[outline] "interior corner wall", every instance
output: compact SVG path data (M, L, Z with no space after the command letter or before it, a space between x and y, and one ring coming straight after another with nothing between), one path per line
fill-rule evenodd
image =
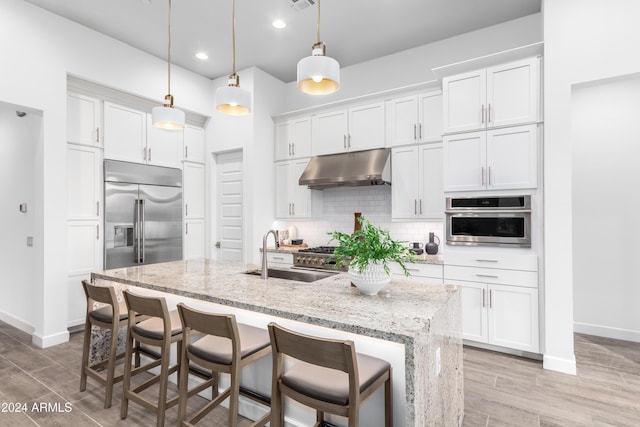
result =
M506 50L525 45L541 42L543 38L542 13L537 13L517 19L396 53L340 69L341 88L333 94L321 96L310 96L299 92L295 81L286 84L285 99L282 112L287 112L378 92L421 83L438 79L430 70L437 67Z
M640 14L640 2L632 0L613 0L605 2L598 0L543 0L545 50L544 59L544 94L545 128L544 134L545 214L545 298L544 367L570 373L575 373L575 361L573 345L573 315L574 269L590 268L590 265L573 264L572 208L572 163L571 102L572 85L581 83L637 73L640 69L640 56L632 54L640 43L640 34L637 30L637 18Z

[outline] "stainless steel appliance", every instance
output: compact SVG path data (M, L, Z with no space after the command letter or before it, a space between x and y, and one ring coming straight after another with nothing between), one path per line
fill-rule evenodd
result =
M104 166L105 184L105 265L107 269L177 260L182 259L182 170L133 163L105 160Z
M336 247L334 246L318 246L320 247L315 247L298 250L298 252L293 254L293 261L294 267L310 268L326 270L334 270L345 271L349 268L347 266L337 267L335 257L332 255Z
M446 197L446 242L451 245L481 245L531 247L531 195L517 196L467 197Z

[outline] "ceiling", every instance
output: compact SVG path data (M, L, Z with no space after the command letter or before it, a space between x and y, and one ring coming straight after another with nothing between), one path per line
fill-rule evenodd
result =
M321 38L327 45L327 55L336 59L344 67L474 30L539 12L541 8L541 0L324 0L321 5ZM297 10L291 7L288 0L236 0L236 50L238 70L256 66L285 82L296 80L296 63L311 52L311 46L316 40L317 6ZM25 0L160 58L167 59L167 32L168 0ZM172 0L172 63L209 78L220 77L231 73L231 0ZM286 29L276 30L271 24L278 17L287 23ZM203 61L195 58L195 52L206 52L210 59Z

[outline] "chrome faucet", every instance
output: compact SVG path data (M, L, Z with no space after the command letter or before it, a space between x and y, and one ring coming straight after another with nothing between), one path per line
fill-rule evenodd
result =
M267 258L266 254L267 252L267 239L269 234L273 234L275 242L275 247L278 248L278 236L277 231L272 229L272 230L267 231L263 238L262 255L262 266L261 279L267 279L268 275L268 271Z

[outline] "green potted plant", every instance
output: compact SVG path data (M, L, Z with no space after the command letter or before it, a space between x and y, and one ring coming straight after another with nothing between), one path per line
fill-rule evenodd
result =
M411 252L405 242L392 240L388 231L373 225L362 216L357 219L362 227L351 234L336 231L328 233L331 237L330 242L336 241L337 245L334 254L338 266L348 265L352 281L358 288L362 292L369 295L374 295L388 287L391 280L389 266L390 260L398 263L407 277L409 274L405 266L406 262L412 262Z

